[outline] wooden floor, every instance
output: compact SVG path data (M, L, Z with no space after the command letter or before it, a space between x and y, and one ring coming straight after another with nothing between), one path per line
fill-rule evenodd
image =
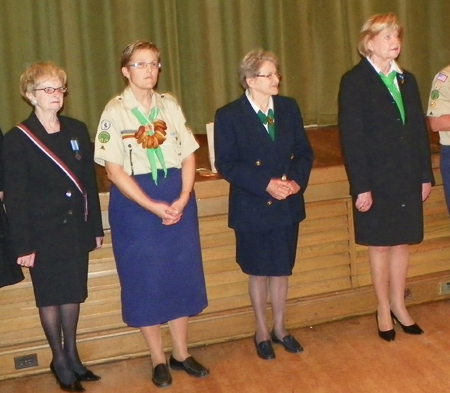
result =
M91 368L104 378L99 382L83 384L88 392L97 393L147 393L163 391L178 393L316 393L373 393L450 392L450 327L449 318L450 300L416 306L410 309L411 315L426 330L423 336L408 336L398 328L396 341L388 344L377 337L374 314L292 331L306 349L302 354L289 354L279 346L275 347L277 359L267 362L256 357L251 339L247 339L192 349L191 353L211 369L211 376L200 380L190 377L183 372L172 372L173 386L160 390L151 383L150 359L146 357L95 366ZM60 391L49 372L41 375L0 381L0 393L51 393Z

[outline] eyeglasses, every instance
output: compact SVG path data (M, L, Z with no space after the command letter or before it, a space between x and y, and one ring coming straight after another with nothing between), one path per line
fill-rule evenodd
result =
M161 68L161 64L160 63L155 61L150 62L146 62L143 61L139 62L128 64L128 67L131 67L141 69L146 69L148 65L152 69L157 69Z
M263 74L258 74L254 76L257 77L262 77L266 78L270 80L273 80L275 76L276 77L280 80L282 77L282 75L280 73L276 72L271 72L273 73Z
M48 94L52 94L56 91L58 91L60 93L64 93L68 91L67 87L63 86L56 88L51 87L47 87L38 89L34 89L34 91L39 91L41 90Z

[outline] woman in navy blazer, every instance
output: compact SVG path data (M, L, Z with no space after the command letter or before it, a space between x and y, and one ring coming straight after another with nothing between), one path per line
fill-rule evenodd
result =
M394 341L393 318L399 322L406 333L419 334L424 333L413 321L405 306L404 295L409 257L409 245L423 241L423 201L429 196L433 179L427 130L416 80L411 73L401 70L395 60L400 53L403 30L394 14L384 14L370 17L362 27L358 49L363 58L360 63L342 77L339 94L339 123L344 158L354 205L353 212L356 243L369 246L369 259L373 284L378 302L377 313L378 335L386 341Z
M276 358L270 341L282 344L286 350L294 353L303 351L301 345L285 329L285 307L288 285L288 276L292 274L296 253L299 222L305 218L304 200L303 195L307 185L312 165L312 152L305 134L300 110L294 99L277 96L280 79L278 59L271 53L260 50L248 53L240 64L239 71L240 84L246 91L240 98L217 110L215 121L215 164L221 175L230 183L229 206L229 226L234 229L236 237L236 259L243 272L249 275L249 292L256 320L256 330L254 342L258 356L264 359ZM274 323L273 329L270 333L266 321L266 304L269 289Z

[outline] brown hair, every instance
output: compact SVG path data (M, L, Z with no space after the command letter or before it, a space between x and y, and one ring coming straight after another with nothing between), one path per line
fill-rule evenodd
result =
M64 70L60 68L51 62L37 62L27 67L27 68L20 77L19 87L21 95L29 102L31 102L26 95L26 93L32 93L36 86L44 80L56 77L60 79L63 85L65 85L67 80L67 76Z
M277 56L271 52L265 51L261 49L256 49L258 50L253 50L246 54L239 66L238 71L238 77L241 85L245 90L249 87L246 80L248 78L252 78L257 75L261 66L264 62L269 61L275 65L277 72L279 71L279 62Z
M123 51L121 55L120 61L120 65L121 69L129 64L132 57L137 51L142 50L150 50L154 52L157 56L159 63L160 57L160 50L156 45L151 42L142 40L138 40L134 42L127 45ZM123 75L122 76L126 85L129 85L129 80Z
M390 32L395 31L399 32L398 33L400 41L403 36L403 28L400 24L398 19L394 13L389 13L385 14L377 14L370 17L363 25L360 32L359 42L357 47L360 54L365 57L370 56L372 53L368 46L369 41L377 35L382 31L386 29Z

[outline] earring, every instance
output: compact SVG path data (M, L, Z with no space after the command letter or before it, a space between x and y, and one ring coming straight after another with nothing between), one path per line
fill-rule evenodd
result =
M31 104L34 106L38 105L37 104L37 101L35 100L31 100Z

